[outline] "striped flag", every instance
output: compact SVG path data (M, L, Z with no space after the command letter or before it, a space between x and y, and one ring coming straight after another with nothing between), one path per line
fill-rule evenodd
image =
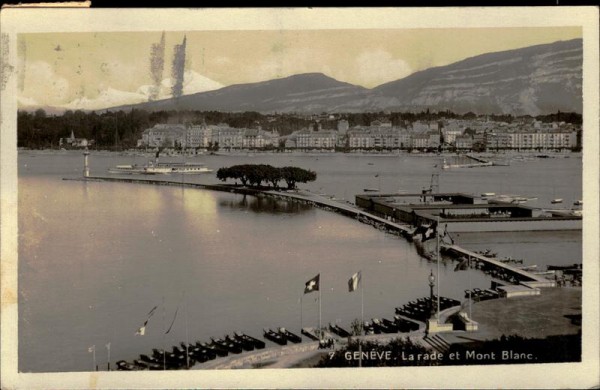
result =
M320 274L319 274L314 277L305 283L304 295L305 294L310 293L314 291L319 291Z
M353 276L349 279L348 284L349 292L352 292L357 290L361 280L361 271L358 272L352 275Z

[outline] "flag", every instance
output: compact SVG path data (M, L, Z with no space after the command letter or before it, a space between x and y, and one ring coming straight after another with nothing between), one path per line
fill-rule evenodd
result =
M90 353L95 352L95 345L94 345L90 347L88 349L89 354Z
M461 271L466 270L469 268L470 264L469 258L463 258L459 264L458 263L454 270L455 271Z
M352 275L353 276L349 279L348 284L349 292L353 292L353 291L357 290L361 280L361 271L358 272Z
M143 325L143 326L138 329L134 335L138 335L142 336L145 335L145 329L148 322L148 320L146 320Z
M109 349L110 349L111 343L110 342L106 344L106 348Z
M437 232L437 222L433 222L432 224L428 226L424 232L422 234L422 242L426 241L435 237Z
M134 335L139 335L141 336L145 335L145 329L147 324L149 320L155 313L158 307L158 305L155 305L147 314L147 318L142 327L139 328Z
M444 232L442 238L448 237L448 238L453 246L454 244L454 240L450 235L447 229L447 224L445 224Z
M305 283L305 287L304 294L306 294L315 291L319 291L319 288L320 274L319 274L314 277Z
M173 319L168 329L165 333L166 334L168 334L172 328L177 316L178 311L179 307L177 307L177 308L174 315Z

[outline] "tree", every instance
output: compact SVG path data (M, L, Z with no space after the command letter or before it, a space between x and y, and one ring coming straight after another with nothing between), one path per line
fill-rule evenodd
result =
M282 168L281 169L283 179L287 185L290 190L296 188L296 183L305 183L316 180L316 174L315 172L296 167L287 166Z

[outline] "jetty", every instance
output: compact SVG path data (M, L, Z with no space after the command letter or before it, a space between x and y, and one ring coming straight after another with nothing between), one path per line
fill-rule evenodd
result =
M523 268L520 268L487 256L463 248L456 245L441 245L441 251L455 256L456 257L465 256L472 261L479 262L502 270L515 276L515 277L519 282L519 284L529 288L550 287L555 287L555 282L547 279L540 275L529 272Z
M267 188L253 188L239 185L223 184L204 184L173 180L159 180L151 178L116 177L100 176L64 178L62 180L67 180L91 182L113 182L172 186L177 187L202 189L246 195L261 196L267 196L275 199L296 201L305 203L329 211L333 211L371 225L387 232L406 236L410 235L414 229L407 224L397 223L386 218L377 216L367 211L363 211L352 204L348 202L342 202L323 195L304 190L271 189Z

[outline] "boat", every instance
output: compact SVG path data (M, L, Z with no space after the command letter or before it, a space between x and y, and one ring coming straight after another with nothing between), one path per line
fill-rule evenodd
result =
M578 200L574 202L573 205L576 206L581 206L583 205L583 201L582 200Z
M278 330L279 334L286 338L287 340L292 342L293 343L299 343L302 341L301 337L289 331L283 327L280 327Z
M551 200L552 205L553 204L562 203L563 201L563 199L561 198L558 198Z
M376 318L372 318L372 324L375 331L375 333L396 333L397 329L395 327L393 328L385 324L380 320Z
M264 349L265 347L265 342L261 340L257 339L253 337L240 332L235 332L234 335L235 338L245 340L251 341L254 345L255 349Z
M302 328L301 333L302 334L311 339L315 341L318 341L319 339L317 332L318 331L314 328L308 327L304 327L306 328Z
M228 342L224 340L220 339L215 339L211 338L212 344L220 347L227 350L227 351L231 353L238 354L242 352L242 347L231 342Z
M213 172L213 170L208 168L203 163L182 163L176 162L154 163L150 162L142 166L135 164L118 165L108 169L108 172L112 174L146 174L150 175L159 174L201 174Z
M231 338L228 334L225 338L225 341L233 343L235 345L240 346L243 350L247 351L251 351L254 350L254 343L248 340L239 339L235 337Z
M568 265L563 265L565 266L559 265L549 265L547 266L547 270L563 270L561 271L567 270L578 269L582 269L582 264L580 264L574 263L576 264Z
M343 338L351 336L350 332L349 332L343 328L338 325L335 325L329 324L329 330L333 333Z
M481 196L482 199L485 199L496 196L496 193L492 192L485 192L487 193L482 193Z
M394 317L394 321L397 325L399 328L400 332L406 333L405 332L415 331L419 329L419 324L413 321L404 318L399 315L395 315Z
M287 343L287 338L278 332L273 331L269 329L264 329L264 337L268 340L280 345L286 345Z
M366 192L379 192L379 189L377 188L364 188L363 191Z
M118 370L122 370L129 371L138 370L138 367L131 363L129 363L124 360L119 360L121 361L117 361L116 364Z
M221 357L227 356L229 352L226 348L223 348L217 345L204 343L202 342L196 342L196 346L207 350L210 352L214 352L216 356L217 355Z

